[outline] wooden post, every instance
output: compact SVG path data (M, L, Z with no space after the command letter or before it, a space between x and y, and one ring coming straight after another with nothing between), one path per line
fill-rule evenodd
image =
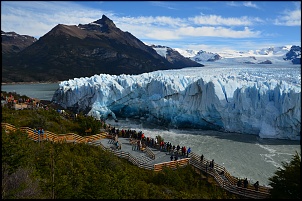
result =
M54 181L55 177L54 168L54 148L52 145L52 199L55 199L54 188Z

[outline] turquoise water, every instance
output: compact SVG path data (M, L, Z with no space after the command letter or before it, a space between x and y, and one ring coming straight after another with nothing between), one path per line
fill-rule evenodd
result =
M59 88L59 83L41 83L37 84L17 84L1 85L1 91L11 92L15 92L21 95L25 95L32 98L36 98L42 100L51 100L55 91L55 90Z

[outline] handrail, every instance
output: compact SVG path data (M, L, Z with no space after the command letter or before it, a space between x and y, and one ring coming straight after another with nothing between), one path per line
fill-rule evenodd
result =
M254 190L249 184L247 188L239 187L238 188L237 183L238 179L230 175L226 169L218 164L215 164L213 170L206 166L204 163L209 162L209 160L205 159L202 161L200 161L200 156L192 152L191 154L190 161L190 165L191 165L211 175L217 182L221 187L230 192L247 197L257 199L262 198L268 198L269 196L269 191L271 188L263 186L261 186L261 190L260 191L260 186L258 191ZM225 171L223 175L220 175L221 171Z
M151 149L147 146L145 147L146 153L150 158L154 160L155 159L155 155Z

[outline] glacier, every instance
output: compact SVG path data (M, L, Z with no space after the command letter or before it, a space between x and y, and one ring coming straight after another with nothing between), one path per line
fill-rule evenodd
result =
M114 75L102 74L89 77L76 78L60 82L59 87L54 93L52 101L66 108L75 108L78 112L83 111L97 119L105 119L111 116L115 119L122 118L139 118L171 128L191 128L206 129L257 135L261 138L300 140L301 130L301 66L273 65L255 65L251 66L223 64L212 64L204 67L193 67L174 70L157 71L138 75Z

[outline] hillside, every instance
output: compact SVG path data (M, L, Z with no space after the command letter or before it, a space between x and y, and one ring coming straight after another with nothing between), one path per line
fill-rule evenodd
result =
M37 39L31 36L25 35L20 35L14 32L5 32L1 30L2 46L2 56L9 55L20 52L21 51L32 44L37 41Z

